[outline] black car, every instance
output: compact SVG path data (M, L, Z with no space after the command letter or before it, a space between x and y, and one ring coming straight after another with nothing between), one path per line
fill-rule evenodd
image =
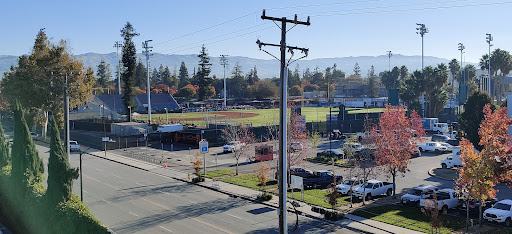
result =
M471 200L470 202L469 200L469 211L470 217L478 217L479 213L479 210L480 202ZM465 217L467 212L466 207L466 201L459 199L457 206L457 208L459 211L460 215L461 215ZM499 201L497 198L493 198L495 199L490 199L485 201L483 206L482 207L482 214L486 209L490 208L496 203Z
M459 146L460 144L458 140L454 139L448 139L450 140L446 140L445 142L453 146Z
M344 153L341 151L334 149L330 150L325 150L321 152L317 153L317 157L321 156L334 157L338 158L342 158L344 157Z
M444 142L450 139L449 137L444 135L439 134L436 134L432 135L431 141Z
M356 160L361 161L373 161L375 158L376 151L375 149L367 148L362 148L360 151L356 152L355 151L355 156Z

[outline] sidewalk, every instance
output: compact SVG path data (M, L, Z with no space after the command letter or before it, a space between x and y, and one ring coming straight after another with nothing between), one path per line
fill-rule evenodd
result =
M311 211L311 206L302 202L297 202L301 205L296 209L301 212L304 216L315 219L320 219L326 222L330 222L345 228L356 231L366 233L422 233L369 219L349 214L345 215L345 219L334 222L323 219L323 215ZM103 152L89 153L98 157L132 167L147 171L158 175L175 179L185 182L189 182L189 174L187 173L170 168L138 160L112 153L107 151L107 158ZM247 188L227 183L206 178L204 182L198 183L196 185L223 193L228 195L245 199L257 202L256 198L261 192ZM273 196L272 200L265 202L259 202L278 209L278 196Z

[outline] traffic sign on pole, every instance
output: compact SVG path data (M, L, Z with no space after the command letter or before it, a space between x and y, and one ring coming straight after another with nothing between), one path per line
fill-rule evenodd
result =
M200 152L203 153L208 153L208 141L207 141L203 139L203 141L202 139L199 143Z

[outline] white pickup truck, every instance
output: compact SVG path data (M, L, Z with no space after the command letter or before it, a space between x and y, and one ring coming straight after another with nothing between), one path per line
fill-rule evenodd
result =
M493 207L488 209L484 211L483 216L484 219L488 221L493 222L503 223L508 227L512 226L512 200L505 199L505 200L500 201L493 206Z
M459 199L459 198L455 190L451 189L442 189L437 192L433 193L426 197L420 199L420 207L424 207L426 202L433 202L434 196L435 195L437 199L437 203L438 207L442 212L443 214L447 214L448 210L448 209L452 209L457 207Z
M356 188L353 192L352 195L360 199L367 198L364 200L371 200L373 196L384 195L391 196L393 191L393 183L385 182L374 180L369 180L361 186Z
M443 153L448 151L448 148L444 146L438 142L428 142L424 144L418 145L418 149L421 151L432 151L438 154Z

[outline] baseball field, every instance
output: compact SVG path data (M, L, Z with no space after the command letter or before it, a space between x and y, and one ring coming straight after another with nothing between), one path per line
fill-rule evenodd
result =
M207 120L212 124L223 124L230 121L236 121L245 124L251 124L254 126L262 126L270 124L279 124L279 109L275 108L276 109L261 109L239 110L205 112L170 113L166 117L166 114L152 114L152 122L163 124L167 122L167 117L169 123L177 123L191 124L193 123L200 126L204 126ZM328 107L304 107L301 114L306 116L306 122L322 122L326 121L326 116L330 111ZM348 113L367 113L382 112L384 108L373 108L369 109L359 108L347 108ZM147 115L144 114L140 115L134 116L135 119L142 120L147 120ZM332 108L332 114L338 114L338 108Z

